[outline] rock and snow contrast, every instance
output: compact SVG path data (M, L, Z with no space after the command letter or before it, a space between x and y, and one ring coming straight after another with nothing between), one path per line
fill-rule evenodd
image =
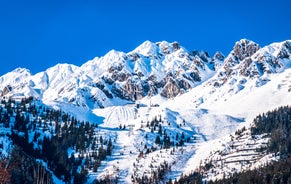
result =
M71 182L92 183L104 182L131 183L149 183L158 182L165 183L172 180L178 181L180 177L199 170L203 181L215 180L229 177L234 173L255 169L279 159L278 154L258 152L265 149L270 139L270 134L251 135L251 129L254 125L252 120L258 115L282 106L291 105L291 40L271 44L263 47L250 40L243 39L235 43L233 50L226 57L218 51L212 57L205 51L188 51L177 42L169 43L165 41L154 43L146 41L131 52L126 53L113 50L102 57L97 57L79 66L68 64L60 64L33 75L28 69L18 68L0 77L1 114L0 131L0 150L5 159L24 136L28 146L32 145L33 149L23 148L25 154L30 154L51 174L52 182L59 183ZM88 139L82 146L73 142L68 143L60 153L66 152L65 172L60 174L58 170L64 160L52 161L50 155L45 153L44 142L48 145L67 140L66 136L73 134L82 131ZM21 114L28 119L25 125L19 125ZM106 150L105 157L101 157L102 150ZM79 166L74 169L70 161ZM51 114L58 114L58 118L53 118ZM51 149L60 149L57 145ZM39 109L32 111L27 109Z

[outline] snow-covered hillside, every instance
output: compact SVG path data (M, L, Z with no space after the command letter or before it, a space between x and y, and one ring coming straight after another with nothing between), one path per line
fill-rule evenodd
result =
M158 175L162 181L178 178L183 174L189 174L211 159L218 161L214 163L217 169L207 175L206 180L221 178L229 173L258 167L255 162L259 160L263 163L275 158L264 155L259 155L254 151L266 145L268 139L263 137L251 138L245 133L234 141L230 135L234 136L234 132L243 127L250 128L252 120L259 114L278 107L291 104L291 41L275 43L262 47L252 41L243 39L235 43L234 48L226 58L219 51L211 58L207 52L189 51L176 42L170 43L165 41L154 43L147 41L129 53L125 53L113 50L102 57L93 59L80 66L69 64L59 64L37 74L32 74L26 69L19 68L0 77L0 90L2 101L11 98L17 100L31 96L48 106L56 109L60 109L74 116L80 120L98 124L98 133L112 140L113 147L112 154L106 157L97 171L89 170L88 184L96 179L101 180L114 179L121 183L150 182L149 178L154 178ZM10 142L3 132L0 140L6 151ZM245 159L249 160L248 165L239 165L235 163ZM244 152L243 144L250 144L250 152ZM222 162L226 164L228 169L218 169ZM224 156L219 155L223 150L227 150ZM232 144L232 149L226 148Z

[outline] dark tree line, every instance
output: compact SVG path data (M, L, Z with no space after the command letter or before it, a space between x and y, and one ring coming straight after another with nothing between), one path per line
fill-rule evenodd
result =
M53 182L52 178L51 173L47 171L45 167L39 162L38 162L33 158L25 153L22 148L18 146L14 146L14 147L10 154L9 158L4 158L0 159L0 183L7 184L13 183L14 184L28 184L32 183L37 184L43 183L44 184L52 184Z
M290 154L288 158L287 158L261 168L256 169L251 171L247 171L242 173L234 173L232 177L226 179L215 181L210 181L209 184L246 184L244 183L260 184L264 183L265 184L287 184L291 183L291 171L290 164L291 166L291 161Z
M53 182L52 178L51 173L47 171L45 167L39 162L36 162L36 160L30 156L25 153L21 147L17 146L13 149L13 150L10 156L9 166L11 178L10 181L12 183L19 184L40 183L52 184Z
M270 134L270 138L268 149L269 152L277 153L278 152L280 153L282 157L286 156L291 153L291 107L287 106L283 107L281 107L275 110L271 111L268 112L258 116L254 119L254 125L251 130L252 131L252 135L261 134L265 133Z

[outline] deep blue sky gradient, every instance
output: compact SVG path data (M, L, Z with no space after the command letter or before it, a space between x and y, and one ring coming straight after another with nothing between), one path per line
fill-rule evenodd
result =
M97 56L102 56L112 49L127 52L131 51L146 40L155 42L165 40L170 42L177 41L188 50L206 50L212 55L218 50L227 55L231 50L235 42L243 38L251 39L263 46L275 42L291 39L291 0L267 0L263 1L247 0L151 0L144 1L132 0L27 0L0 0L0 76L18 67L24 67L30 69L33 74L59 63L71 63L79 66L85 62Z

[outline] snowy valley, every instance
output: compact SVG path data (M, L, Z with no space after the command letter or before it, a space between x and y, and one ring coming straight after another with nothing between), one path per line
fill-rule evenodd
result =
M283 151L267 151L274 134L270 132L263 132L256 129L258 115L286 106L291 105L291 41L289 40L261 47L253 41L243 39L235 43L233 49L226 57L217 51L212 58L204 51L189 51L176 42L170 43L165 41L154 43L147 41L129 53L112 50L102 57L97 57L79 66L68 64L60 64L33 75L28 69L18 68L0 77L1 106L0 111L0 147L3 163L12 156L16 147L19 154L27 155L32 160L31 173L5 173L11 181L14 175L19 177L27 175L32 176L27 179L22 178L21 182L33 182L41 177L36 168L44 173L41 178L47 183L175 183L185 183L182 179L186 176L196 173L200 182L208 182L228 178L237 173L248 171L265 166L281 159ZM291 119L290 110L284 110L288 123Z

